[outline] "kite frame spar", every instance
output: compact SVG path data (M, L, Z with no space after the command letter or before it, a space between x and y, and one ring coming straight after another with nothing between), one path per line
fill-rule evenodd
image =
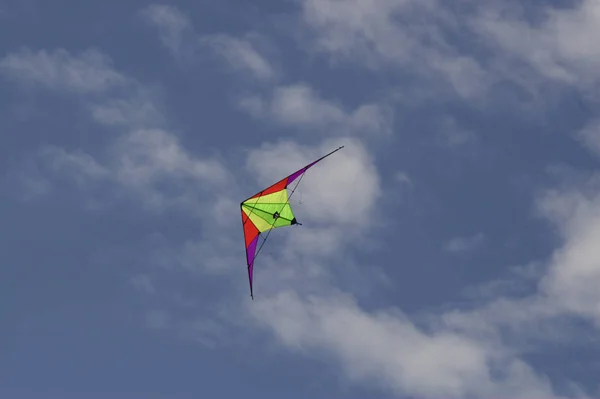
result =
M254 299L253 292L253 269L255 260L273 228L302 224L297 222L289 201L307 170L315 164L345 147L341 146L289 175L245 200L240 203L242 218L242 224L245 241L246 255L251 298ZM267 231L266 236L258 249L256 249L259 237ZM300 178L289 194L287 191L289 184Z

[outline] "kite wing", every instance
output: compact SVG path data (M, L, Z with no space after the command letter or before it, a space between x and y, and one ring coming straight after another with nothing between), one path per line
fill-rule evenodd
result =
M241 208L242 220L244 234L250 290L250 294L253 300L253 268L255 259L271 231L275 228L299 224L295 217L289 201L305 172L311 167L325 158L343 148L343 145L335 150L325 155L291 174L244 201L240 204ZM300 179L289 195L287 189L289 185L300 177ZM260 235L268 231L266 236L258 249L257 246Z

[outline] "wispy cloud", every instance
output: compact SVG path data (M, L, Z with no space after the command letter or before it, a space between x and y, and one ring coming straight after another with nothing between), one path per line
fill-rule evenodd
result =
M157 105L153 93L139 81L118 71L99 51L93 50L94 57L77 55L60 49L54 53L44 50L42 60L47 61L46 54L60 54L50 58L51 73L40 71L40 57L34 57L27 51L8 55L5 59L10 68L1 70L6 76L15 77L16 83L78 95L83 101L83 110L88 111L92 121L115 130L108 145L102 148L68 149L55 145L42 146L15 164L3 181L4 187L22 199L39 201L50 195L78 195L82 208L108 212L116 204L133 204L137 210L158 213L168 210L176 210L196 219L200 228L207 231L240 226L231 209L236 207L231 192L235 190L230 173L218 157L202 157L188 151L179 138L168 130L168 120ZM190 317L188 309L201 310L206 305L186 303L191 299L164 282L164 271L171 273L171 277L184 275L186 280L198 275L213 276L229 272L238 262L232 247L240 248L237 234L206 234L211 238L190 236L184 243L154 242L138 254L128 248L123 248L124 254L102 254L97 261L103 263L126 262L132 288L145 298L141 311L146 314L145 321L148 326L211 346L223 335L224 321L217 317ZM96 70L102 71L100 78L93 75ZM87 76L95 76L91 81L86 80Z
M591 319L596 325L600 327L600 313L597 306L600 302L600 296L594 288L600 281L600 266L598 262L599 250L595 243L600 236L600 212L599 199L596 193L598 185L598 176L595 176L583 186L567 189L563 192L551 192L540 201L541 211L555 223L564 238L564 246L554 253L548 272L540 282L540 289L542 294L551 299L552 306L561 312L571 312Z
M596 0L585 0L568 7L550 5L544 7L536 21L527 18L529 6L517 1L497 2L477 2L466 0L460 8L460 16L445 3L436 0L418 1L377 0L372 2L324 0L301 0L300 5L302 26L307 28L310 34L301 35L301 40L308 39L312 50L329 58L363 66L370 70L402 71L419 78L419 95L428 90L434 90L438 95L448 89L465 99L495 100L484 95L503 82L513 82L540 101L548 101L540 95L540 89L548 83L574 85L581 89L598 82L599 74L600 52L596 49L591 38L598 35L598 17Z
M385 192L373 155L359 138L390 131L391 113L383 106L368 103L350 110L306 84L273 85L271 95L245 97L240 105L252 115L287 126L304 127L324 132L333 130L337 137L310 147L290 139L248 148L246 169L261 188L282 177L282 170L292 171L343 143L347 148L309 172L295 196L303 199L296 209L303 226L281 231L285 251L262 252L256 283L257 301L239 303L245 285L239 224L233 220L238 188L226 188L230 173L220 160L193 154L165 126L165 118L138 82L118 72L107 57L94 50L78 54L23 50L0 60L0 71L15 81L83 94L103 94L90 100L90 115L100 124L127 128L103 153L46 146L26 160L31 168L18 171L18 177L33 195L50 192L57 176L73 182L84 191L93 192L94 184L103 184L152 209L175 207L202 217L203 227L219 232L172 245L155 243L144 255L166 271L187 273L185 281L199 271L213 276L230 272L239 273L234 282L241 287L226 302L237 311L229 314L230 320L247 311L254 322L274 335L287 348L300 351L313 350L334 359L351 379L383 387L395 394L429 397L552 397L555 393L549 379L527 362L515 338L535 336L538 326L557 328L561 317L582 317L600 325L598 306L600 216L597 176L582 187L576 184L546 194L539 203L539 211L556 226L565 242L529 281L539 279L532 292L514 298L495 296L466 310L461 308L429 314L428 323L420 323L397 307L364 305L346 291L338 276L366 269L353 255L369 242L385 209L380 209L378 201ZM572 10L556 10L538 27L529 26L515 14L499 20L503 6L495 6L480 13L469 14L469 29L486 30L486 40L494 40L503 50L501 68L485 68L481 61L450 44L441 31L458 27L438 1L360 1L306 0L301 2L302 20L310 27L315 48L334 57L365 63L371 67L404 67L442 80L467 99L479 95L500 75L511 76L503 61L515 57L528 62L540 76L571 84L595 79L596 52L585 46L567 46L564 40L595 31L596 4L585 0ZM147 323L157 329L171 329L211 346L225 332L220 318L200 320L195 304L178 314L167 304L147 313ZM145 11L147 20L159 27L161 42L175 54L186 55L201 41L185 15L171 6L153 6ZM263 81L273 79L274 68L251 44L250 39L219 35L204 40L235 68ZM164 288L148 269L133 276L131 283L145 294L159 295ZM456 252L471 250L482 243L483 234L449 240L445 249ZM580 136L596 151L596 125L590 125ZM128 85L127 94L103 95L113 87ZM364 283L379 284L370 273L357 273ZM508 29L514 22L520 43ZM397 174L397 182L410 181L405 174ZM464 142L464 136L453 135L454 144ZM555 338L545 327L543 340ZM537 44L546 49L534 51Z
M228 176L226 171L217 161L196 159L183 149L174 135L154 128L153 130L137 130L118 139L114 148L114 159L118 170L116 174L129 187L139 185L144 186L150 183L155 179L160 179L165 177L203 181L215 184L225 184Z
M52 51L40 50L35 52L25 48L19 52L7 55L0 62L0 73L19 82L42 86L52 89L68 90L81 93L87 93L105 91L130 82L127 78L115 70L110 58L97 50L92 49L73 55L62 49Z
M187 57L193 54L194 48L190 46L189 40L191 35L194 35L193 27L189 18L176 7L169 5L155 4L149 6L141 11L141 16L149 23L155 26L159 31L159 35L161 43L170 50L173 55L178 58ZM189 54L190 50L193 53Z
M218 160L210 159L197 159L186 152L174 136L164 131L156 129L134 130L118 139L109 149L103 162L82 151L69 152L59 147L51 146L42 148L26 161L35 163L42 174L29 176L27 186L22 188L31 191L31 182L37 181L35 187L42 186L47 188L40 193L46 194L58 177L66 177L74 180L83 192L110 183L121 187L118 192L112 191L116 200L120 193L136 194L136 200L141 202L150 209L161 210L174 206L188 209L195 213L209 210L202 204L198 193L211 187L226 184L229 177L227 172ZM157 188L169 181L169 190ZM24 171L20 169L12 173L20 176Z
M134 203L136 208L153 212L175 209L196 218L204 229L235 225L232 212L231 190L235 190L229 171L217 157L199 157L186 149L178 137L168 130L166 118L156 104L153 93L140 82L120 72L96 49L81 54L95 54L92 58L59 50L53 53L44 50L41 57L32 57L30 50L12 54L4 58L11 67L0 70L7 76L14 77L16 83L79 95L92 120L104 126L115 128L115 134L107 147L69 150L55 145L44 146L26 156L9 171L4 187L17 191L17 196L28 200L44 198L50 194L80 194L85 199L78 202L85 208L106 210L116 202ZM221 336L219 322L186 317L181 314L182 309L190 306L187 298L178 298L173 288L154 278L163 270L191 275L203 274L218 275L231 270L236 261L231 249L239 243L234 236L216 234L213 239L191 237L179 246L163 242L155 242L138 257L127 248L124 260L119 254L101 256L98 262L128 261L132 287L141 294L149 295L154 299L148 299L146 323L153 328L169 331L208 345L214 345L216 337ZM102 74L88 82L84 78L93 74L98 69ZM40 68L49 59L51 74ZM60 54L47 58L46 54Z
M193 47L199 49L206 47L223 58L228 66L239 73L247 74L260 81L270 83L268 95L254 94L241 94L238 104L239 108L256 118L264 118L273 122L292 127L318 129L319 133L326 132L339 135L351 133L361 135L389 135L392 129L393 113L388 105L373 103L362 104L353 110L349 111L336 101L323 98L314 88L304 82L289 84L275 84L280 76L272 62L259 52L255 43L259 40L255 34L248 34L243 37L234 37L224 34L212 34L202 35L195 32L188 20L185 24L179 22L175 25L188 27L186 34L187 38L186 42L194 43ZM170 15L169 20L181 20L183 13L174 7L153 6L143 11L145 15ZM162 18L154 17L150 21L160 26L164 25ZM163 43L175 52L175 47L163 38ZM168 35L180 37L181 30L177 29L178 34Z
M390 133L393 120L391 110L384 106L376 104L363 104L351 112L344 110L341 104L331 100L324 99L311 87L303 82L291 85L275 87L271 96L267 99L256 96L242 98L240 102L241 108L255 117L263 117L282 125L312 129L316 128L321 132L326 131L330 134L346 134L350 133L368 136L374 134L381 134L386 135Z
M555 250L544 265L534 264L534 268L521 268L523 272L521 278L513 272L513 278L517 280L528 280L528 285L533 286L533 292L526 294L522 291L518 292L515 297L492 297L488 303L470 311L453 310L444 315L444 323L454 329L461 331L469 331L489 336L499 336L501 331L513 340L522 342L528 339L571 342L574 332L570 324L564 323L565 319L586 320L596 327L600 326L600 314L597 309L600 297L594 288L600 281L600 268L597 261L598 253L596 243L600 230L600 208L597 194L598 176L594 175L590 180L583 183L576 182L563 188L547 192L540 199L538 205L540 212L559 229L564 243ZM484 283L485 288L490 288L490 283Z
M51 53L44 50L37 53L25 50L18 53L8 55L0 63L5 74L19 78L18 82L40 86L60 91L74 91L79 94L98 94L88 105L92 118L102 124L128 127L129 131L116 139L107 152L104 161L82 150L70 151L54 146L43 147L26 162L37 167L27 169L35 173L22 180L25 170L16 170L11 173L13 183L19 175L29 194L47 192L54 175L67 176L77 182L79 187L108 183L118 184L122 189L135 193L147 206L158 209L175 205L198 209L198 200L195 196L195 189L190 190L185 183L194 181L200 191L203 185L224 184L228 178L228 173L218 160L212 159L198 159L189 154L181 145L175 136L157 125L165 121L154 103L149 91L138 82L117 71L106 56L96 50L89 50L75 56L62 49ZM157 188L159 182L172 181L170 195ZM110 88L127 82L127 89L114 93L106 93Z
M269 61L257 51L251 41L247 38L237 38L222 34L209 35L202 38L202 43L211 47L215 52L223 57L231 67L238 71L247 71L258 79L267 81L273 79L276 75L276 71Z
M456 253L461 252L471 251L477 248L483 244L485 237L483 233L478 233L474 235L466 237L456 237L450 240L444 245L444 249L447 251Z
M149 276L144 274L139 274L131 277L131 282L135 289L147 294L155 294L156 290Z
M18 52L9 54L0 61L0 74L12 79L17 83L27 85L34 88L39 87L83 96L83 106L90 111L96 121L103 124L116 126L120 125L133 128L160 126L164 120L153 98L153 93L136 80L118 71L115 67L110 57L96 49L89 49L75 54L63 49L33 51L26 48Z
M445 117L440 119L438 137L442 144L452 147L460 147L470 143L473 143L477 141L479 137L474 133L460 126L454 117Z
M403 171L397 171L394 176L394 180L398 183L402 185L407 184L405 185L410 185L412 184L412 180L407 172Z
M276 71L269 61L258 51L252 40L252 34L240 39L226 34L207 34L203 35L197 32L188 17L175 6L159 5L151 5L140 12L147 22L158 28L160 39L163 45L168 48L175 57L181 61L188 62L203 56L205 50L210 49L216 54L222 57L228 66L237 71L246 72L251 76L259 80L271 81L276 75Z
M133 128L153 127L161 125L165 123L164 117L148 95L139 94L129 98L116 98L90 105L90 110L94 119L99 123L110 126L121 126Z
M515 60L525 62L546 78L561 82L583 86L598 80L600 76L600 52L595 45L592 38L600 34L598 6L596 0L584 0L569 7L546 7L542 19L534 24L525 18L522 3L512 1L480 7L477 18L473 20L473 25L478 32L504 51L503 55Z
M405 1L381 0L373 2L322 0L304 0L300 2L303 25L310 29L312 42L316 51L341 59L377 68L389 66L403 67L429 80L440 79L462 96L468 98L479 94L489 86L492 81L484 66L474 57L464 54L445 39L444 29L450 30L455 29L456 21L436 0L419 1L409 0Z

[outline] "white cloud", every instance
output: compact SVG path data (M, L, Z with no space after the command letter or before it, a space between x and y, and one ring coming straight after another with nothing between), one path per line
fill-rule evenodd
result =
M534 23L526 20L522 11L522 4L515 2L498 3L483 8L472 24L477 32L493 42L509 56L526 62L546 78L566 83L584 86L596 81L600 78L600 53L593 38L600 35L600 6L596 0L585 0L573 3L571 7L554 8L551 6L544 9L542 20Z
M595 335L600 327L600 296L596 287L600 284L600 252L597 243L600 238L600 197L598 193L600 177L596 173L587 182L571 181L563 187L545 193L540 199L538 206L540 213L555 225L563 240L562 245L555 250L541 269L537 264L533 271L531 267L523 268L522 278L534 283L534 291L525 296L520 291L516 298L495 297L487 304L469 311L453 310L442 315L443 325L453 330L480 336L501 338L514 341L516 345L531 341L561 341L566 345L574 345L589 338L576 327L571 325L564 320L589 321L596 326ZM519 282L513 280L512 285Z
M116 175L121 182L131 188L137 185L144 186L157 179L172 178L184 180L204 181L213 184L225 184L228 177L227 173L220 163L214 160L197 159L193 157L184 150L175 136L164 131L156 129L148 129L144 130L136 130L118 139L114 148L114 155Z
M62 48L51 52L44 50L34 52L26 48L19 52L10 54L0 60L0 72L5 75L21 82L41 85L51 89L67 90L82 93L100 92L129 83L127 78L114 70L111 58L94 49L87 50L76 55L71 54Z
M594 176L587 187L573 188L563 192L554 192L545 197L540 203L541 209L551 220L555 222L565 240L564 246L554 253L548 272L541 281L540 286L541 294L547 297L551 305L560 312L568 312L583 316L594 322L600 329L600 295L596 288L600 282L600 248L596 243L600 236L600 198L597 193L598 185L598 176Z
M577 133L576 138L582 141L583 145L587 147L589 150L597 155L600 155L600 119L594 119L587 124L581 131Z
M339 105L320 99L313 89L305 85L299 84L275 89L271 105L271 109L274 117L278 120L289 124L328 125L331 123L336 123L346 118L344 111L342 111Z
M479 341L471 337L441 330L430 333L421 330L398 310L369 313L359 308L353 300L345 295L330 295L326 297L301 298L292 293L283 292L267 300L260 299L250 307L255 316L272 329L276 337L285 345L298 351L310 349L331 353L337 358L349 376L355 380L366 382L374 381L397 394L432 398L437 397L529 397L553 397L552 387L546 379L537 375L527 364L492 342Z
M347 111L338 103L324 99L311 87L303 83L284 86L279 86L274 89L271 97L266 100L256 96L244 97L240 102L240 107L255 117L264 117L284 125L301 127L313 129L317 128L320 132L326 130L330 134L345 134L349 132L362 135L383 134L389 134L391 130L392 119L391 112L387 107L375 104L363 104L351 112Z
M592 85L596 86L600 77L600 53L593 39L599 35L600 8L596 0L582 0L566 6L542 5L535 10L541 18L529 18L525 4L517 1L478 2L469 0L462 2L460 16L447 3L435 0L300 0L301 20L310 33L299 37L310 40L313 50L337 60L344 60L373 69L392 66L421 78L417 95L421 96L434 86L438 94L447 86L464 98L490 99L482 96L497 83L509 81L518 85L539 100L546 100L539 90L548 82L572 85L584 90ZM461 37L459 44L448 38Z
M401 66L428 79L440 78L452 87L460 96L469 97L480 94L491 82L488 74L475 58L463 54L444 39L442 29L453 29L457 23L451 14L447 13L441 4L433 0L372 0L368 1L350 0L301 0L303 23L311 30L315 48L336 58L348 59L372 67L387 65Z

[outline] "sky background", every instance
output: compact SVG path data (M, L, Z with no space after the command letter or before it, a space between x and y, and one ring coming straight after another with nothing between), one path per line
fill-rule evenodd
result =
M144 1L0 0L0 397L14 399L182 399L204 397L233 398L519 398L598 397L600 305L600 119L597 114L600 73L600 1L432 0L213 0L155 3ZM239 202L342 144L346 147L308 171L291 201L301 226L275 230L255 263L254 302L249 297Z

